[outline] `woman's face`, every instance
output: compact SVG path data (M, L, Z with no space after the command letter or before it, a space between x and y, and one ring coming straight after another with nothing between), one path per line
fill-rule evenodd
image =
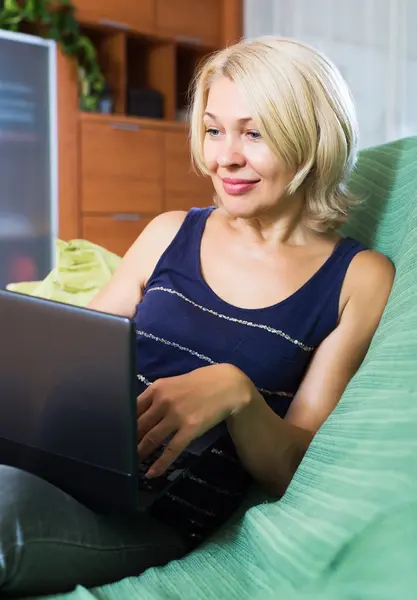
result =
M215 80L210 89L204 119L205 128L204 153L205 162L211 176L215 190L227 212L235 217L252 218L268 213L281 212L288 199L286 191L295 174L294 170L288 168L283 161L273 153L262 138L246 104L235 83L224 76Z

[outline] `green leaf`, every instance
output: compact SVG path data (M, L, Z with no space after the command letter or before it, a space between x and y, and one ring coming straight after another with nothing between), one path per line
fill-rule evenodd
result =
M50 0L29 0L32 4L33 15L36 20L41 19L46 15L50 16L53 11Z
M4 10L0 12L0 16L2 20L18 18L20 19L21 17L20 11L13 9L4 9Z
M48 31L48 38L58 42L60 41L60 34L59 29L56 27L57 26L52 24L49 28Z
M49 13L43 13L39 18L40 22L43 24L48 25L52 23L52 15Z
M87 60L94 62L96 61L96 50L94 46L90 40L85 36L80 36L78 40L78 44L77 44L79 51L84 53Z
M24 10L26 19L32 22L37 18L36 11L36 6L34 0L26 0L25 4L24 5Z
M101 81L97 80L99 81L94 82L92 86L93 91L99 94L103 91L105 85L105 81Z
M18 11L19 12L21 7L20 6L18 0L5 0L4 7L5 10L16 11Z
M66 12L57 13L57 18L60 30L63 36L72 34L79 36L79 26L77 22L70 13Z
M4 11L1 15L1 27L4 28L10 29L12 27L18 27L22 19L20 15L18 13L17 15L10 11L8 12Z
M64 53L71 56L75 56L77 54L76 49L77 48L76 43L74 40L68 40L70 41L61 42L62 49Z

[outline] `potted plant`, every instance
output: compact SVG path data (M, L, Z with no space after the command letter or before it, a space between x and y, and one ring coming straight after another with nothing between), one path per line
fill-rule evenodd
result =
M83 110L95 111L98 107L102 91L105 85L105 80L98 64L96 50L90 39L81 32L79 24L75 16L75 9L70 0L0 0L0 28L15 32L24 30L28 27L35 30L38 35L46 38L55 40L60 46L65 54L75 59L78 65L80 96L80 105Z

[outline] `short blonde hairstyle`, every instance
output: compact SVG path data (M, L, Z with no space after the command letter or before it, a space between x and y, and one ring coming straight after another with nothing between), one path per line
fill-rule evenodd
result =
M211 84L219 76L226 76L239 87L245 98L262 136L273 152L284 160L289 167L297 171L288 189L288 193L293 194L303 184L306 192L306 215L310 226L319 232L335 228L347 220L349 210L357 201L347 190L347 181L356 161L358 138L357 124L354 104L348 87L337 68L322 54L309 46L290 39L267 36L252 40L245 40L212 54L199 70L193 84L190 110L191 130L191 152L194 165L203 173L207 174L203 150L205 131L203 117Z

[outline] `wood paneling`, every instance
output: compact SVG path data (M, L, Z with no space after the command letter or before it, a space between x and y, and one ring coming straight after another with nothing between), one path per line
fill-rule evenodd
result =
M114 106L114 112L118 114L125 114L126 110L126 92L127 58L126 54L127 46L126 34L123 32L119 32L102 38L99 48L99 56L101 67L106 76L106 82L110 85Z
M176 112L175 92L176 82L176 74L175 47L173 44L154 45L149 49L148 66L148 83L150 87L155 89L164 95L164 118L170 120L175 120Z
M98 244L121 256L125 253L146 226L156 215L148 215L144 216L140 215L128 217L122 214L115 214L113 215L85 215L82 220L82 234L83 238Z
M128 14L127 19L131 27L139 31L149 33L153 33L155 29L155 0L127 0L128 4L127 9ZM116 0L112 1L116 4Z
M108 122L83 122L81 129L81 166L82 188L82 211L87 212L157 212L162 210L163 202L163 132L140 127L139 125L115 121Z
M166 132L165 138L165 210L183 210L198 206L207 206L213 203L213 187L210 179L196 174L193 170L191 165L188 138L184 132Z
M243 0L223 0L221 8L221 38L220 42L222 46L233 44L241 39L243 35Z
M156 0L156 22L157 32L166 35L172 36L178 41L182 41L197 45L201 44L216 47L220 42L221 0Z
M76 64L63 54L57 46L57 88L58 136L58 168L59 222L59 238L67 240L78 237L80 232L79 171L78 104L78 85Z
M99 24L112 26L121 29L135 29L141 32L150 33L154 32L155 18L155 0L73 0L74 5L77 10L77 17L81 22L91 24L95 23Z

